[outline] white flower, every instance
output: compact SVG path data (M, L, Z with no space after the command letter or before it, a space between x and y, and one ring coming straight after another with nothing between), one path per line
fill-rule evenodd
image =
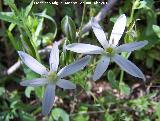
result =
M45 85L46 87L46 88L42 103L42 111L43 115L47 115L50 111L53 105L55 97L55 92L56 86L58 86L64 89L75 89L76 87L77 86L68 80L62 78L70 75L84 68L88 63L90 59L90 56L86 56L78 60L71 64L66 66L63 68L57 73L57 71L59 63L59 53L58 44L56 43L53 44L53 48L51 51L49 61L50 66L50 70L49 70L36 60L34 58L27 54L22 51L18 51L18 53L21 59L30 69L39 74L43 76L42 77L31 80L23 81L20 84L23 86L33 86L33 87Z
M148 41L144 40L145 41L135 42L129 43L118 46L118 43L125 29L126 23L126 17L124 14L120 16L115 23L112 31L111 34L109 41L107 41L104 31L98 23L98 22L93 19L92 20L91 22L93 31L98 40L102 46L103 48L94 45L79 43L75 43L67 45L66 49L75 52L85 54L101 54L102 56L102 57L97 65L93 76L93 80L97 80L101 77L108 67L110 61L112 61L112 60L120 66L122 70L126 71L128 73L133 76L141 78L145 81L145 77L139 68L134 64L130 61L126 59L119 55L119 53L124 52L131 52L135 50L139 49L143 47L147 44L148 44Z

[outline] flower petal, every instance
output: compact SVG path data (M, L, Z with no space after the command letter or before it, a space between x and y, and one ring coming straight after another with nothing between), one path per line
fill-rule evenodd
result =
M92 19L91 22L92 28L95 35L100 43L103 47L105 49L108 45L108 41L106 40L106 36L103 30L96 20L94 19Z
M23 81L19 83L23 86L34 86L32 87L41 86L47 84L48 82L47 78L35 78L37 79Z
M59 53L58 44L56 41L53 45L53 47L51 51L49 60L50 66L50 70L53 71L57 71L59 63Z
M110 60L110 58L103 56L100 60L96 67L93 77L93 80L96 81L97 80L101 77L108 67Z
M46 68L40 63L35 59L26 53L22 51L18 51L18 53L22 61L32 70L37 73L41 75L47 75L48 72Z
M116 52L120 53L123 52L130 52L141 48L148 44L148 41L147 40L143 40L145 41L135 42L129 43L121 45L116 48Z
M75 89L76 87L76 85L71 82L71 81L63 79L60 79L57 83L58 86L64 89Z
M94 45L79 43L72 43L74 44L70 44L66 46L66 49L74 52L85 54L101 54L103 50L102 48Z
M115 45L115 47L118 43L125 29L127 19L126 18L125 14L124 14L120 16L115 23L113 28L111 34L110 38L109 43Z
M121 56L116 54L113 58L113 62L114 60L121 68L123 70L130 74L130 75L141 78L144 80L145 80L145 77L141 70L134 64L130 61L126 59Z
M48 84L46 88L42 103L42 114L44 115L48 115L50 111L51 110L54 103L55 97L55 85L51 84Z
M72 74L84 68L88 63L91 57L91 56L88 55L82 58L67 66L66 66L59 71L57 75L58 75L58 77L62 78Z

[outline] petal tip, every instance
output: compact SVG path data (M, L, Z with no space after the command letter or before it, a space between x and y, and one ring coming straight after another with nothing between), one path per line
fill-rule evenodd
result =
M21 51L17 51L20 58L23 60L23 57L25 57L25 52Z
M93 81L97 81L98 79L97 78L93 76L93 78L92 76Z
M76 89L76 85L74 85L72 89Z
M19 85L23 86L27 86L25 83L25 81L23 81L19 83L21 84Z
M125 16L127 15L123 14L120 16L127 17Z
M94 80L92 81L97 81L99 78L98 79L96 75L95 77L95 73L92 78Z
M126 23L127 19L127 18L125 14L123 14L118 18L124 20Z
M120 15L120 18L126 19L126 15L125 14L121 14L123 15Z
M146 46L149 42L148 41L148 40L144 40Z
M21 56L23 52L24 51L17 51L18 55Z
M48 111L42 110L42 115L46 116L50 113Z
M145 78L144 74L142 78L145 83L146 80L146 76Z

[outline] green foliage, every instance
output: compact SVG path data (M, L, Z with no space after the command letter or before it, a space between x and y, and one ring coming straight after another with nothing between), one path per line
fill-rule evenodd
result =
M153 30L156 34L158 37L159 39L160 37L160 27L156 25L152 25Z
M69 115L62 109L58 108L54 108L51 113L51 116L49 120L50 121L56 120L57 121L71 121L69 119Z
M113 88L118 89L118 81L116 80L116 76L112 70L109 70L107 74L107 76L108 80L112 87Z
M88 121L89 119L89 115L88 117L87 112L88 108L84 106L80 106L78 114L79 113L81 115L77 115L74 119L74 121ZM86 112L86 116L85 114ZM84 114L83 115L83 113L84 113Z
M62 19L61 24L61 26L63 33L68 37L66 38L72 42L74 42L76 38L76 27L74 21L70 18L72 17L66 16Z
M130 93L130 87L129 89L128 85L124 84L126 83L120 82L119 87L121 93L124 94L129 95Z
M104 121L114 121L114 117L108 113L106 112L104 116Z
M158 118L156 119L157 121L160 120L160 104L158 103L156 107L156 111L155 112Z

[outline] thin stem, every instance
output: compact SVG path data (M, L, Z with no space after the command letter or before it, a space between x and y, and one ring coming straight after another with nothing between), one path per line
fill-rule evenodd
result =
M105 110L100 110L102 111L95 111L83 112L72 114L71 113L70 117L73 117L77 115L86 115L86 114L90 115L100 113L105 113Z
M125 71L121 70L120 77L120 83L122 83L123 82L124 72Z
M81 33L83 24L84 21L84 17L86 8L86 0L84 2L84 4L82 16L81 27L80 25L79 34L78 43L79 43L81 38L82 32Z
M135 7L132 7L131 14L129 21L129 24L131 24L133 19L135 9L133 8ZM133 4L133 6L134 6L134 5Z
M133 4L131 12L131 15L129 21L129 25L132 23L135 10L136 6L136 3L140 0L136 0Z

